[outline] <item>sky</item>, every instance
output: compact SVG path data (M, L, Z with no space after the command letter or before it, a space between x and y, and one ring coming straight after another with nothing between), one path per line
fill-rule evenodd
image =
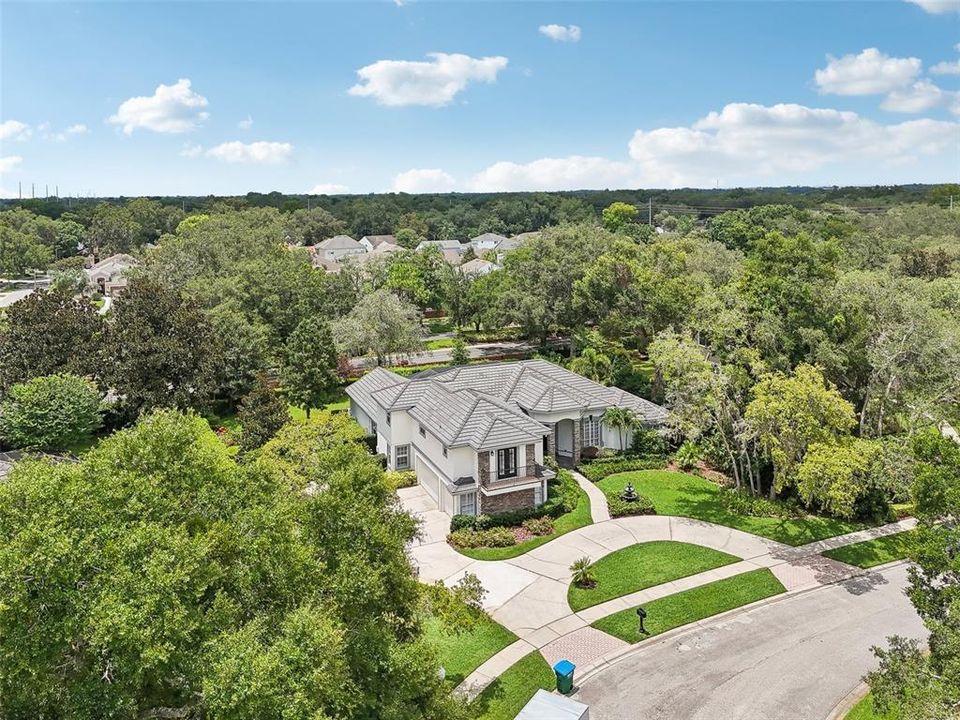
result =
M889 0L874 2L447 2L416 0L353 2L0 2L0 195L31 192L105 196L242 194L248 191L298 193L436 192L810 185L862 185L960 181L960 0Z

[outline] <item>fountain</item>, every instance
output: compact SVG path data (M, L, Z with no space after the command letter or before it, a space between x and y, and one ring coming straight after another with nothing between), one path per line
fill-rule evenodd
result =
M621 493L620 498L626 502L636 502L641 498L636 492L632 484L633 483L628 482L623 492Z

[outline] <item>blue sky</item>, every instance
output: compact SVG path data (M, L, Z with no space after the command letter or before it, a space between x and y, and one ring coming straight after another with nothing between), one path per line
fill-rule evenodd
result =
M403 2L286 3L4 2L0 6L0 191L15 196L18 183L59 186L61 194L232 194L253 191L442 191L926 182L958 181L960 163L960 0L861 2Z

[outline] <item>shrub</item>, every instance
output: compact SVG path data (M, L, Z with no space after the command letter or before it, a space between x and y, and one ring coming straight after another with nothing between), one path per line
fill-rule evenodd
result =
M400 488L412 487L417 484L417 479L415 471L410 470L408 471L387 471L384 475L384 480L390 490L394 491Z
M507 528L497 527L484 530L473 530L467 529L459 530L448 535L448 542L455 547L460 548L499 547L507 547L516 544L516 539L512 531Z
M554 530L554 524L552 518L548 517L543 517L539 518L533 518L526 520L522 523L522 527L533 535L542 536L551 534Z
M451 520L451 533L464 529L480 530L496 527L517 527L528 519L545 517L556 518L576 509L580 496L579 486L569 471L559 470L556 478L548 483L548 500L537 507L533 507L489 515L472 516L466 515L456 515Z
M578 471L594 483L598 482L607 476L623 472L663 468L665 464L665 459L661 457L640 457L632 458L621 456L607 459L601 458L590 463L578 466Z
M600 450L598 447L590 446L586 446L581 449L581 458L588 460L592 460L598 458L600 455Z
M803 510L794 500L782 501L773 501L761 496L755 496L746 490L724 489L718 495L719 502L726 510L732 513L756 517L794 518L801 517L805 514Z
M89 437L101 425L100 393L92 382L74 375L61 374L33 378L26 382L13 385L0 406L0 435L6 443L16 448L31 448L45 450L62 450Z
M620 517L636 515L652 515L657 513L651 500L646 497L641 495L637 501L632 502L628 502L622 499L618 493L609 492L605 493L609 510L611 517Z
M637 455L646 456L666 456L669 451L668 441L658 431L647 429L640 429L633 432L631 444L631 451Z
M699 449L696 444L690 441L686 441L680 447L675 454L674 458L677 465L680 469L688 471L694 469L697 463L701 458L701 454Z
M375 455L377 451L377 434L371 434L364 436L363 441L368 447L370 452Z
M574 561L570 568L573 583L582 588L591 588L596 586L596 579L595 572L589 557L583 556Z

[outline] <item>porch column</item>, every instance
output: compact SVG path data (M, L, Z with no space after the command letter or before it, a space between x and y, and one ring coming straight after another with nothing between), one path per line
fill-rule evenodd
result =
M572 459L574 467L578 465L581 456L582 440L582 418L579 418L573 421L573 454Z
M550 432L547 436L547 455L556 458L556 437L557 427L555 423L545 423L550 430Z

